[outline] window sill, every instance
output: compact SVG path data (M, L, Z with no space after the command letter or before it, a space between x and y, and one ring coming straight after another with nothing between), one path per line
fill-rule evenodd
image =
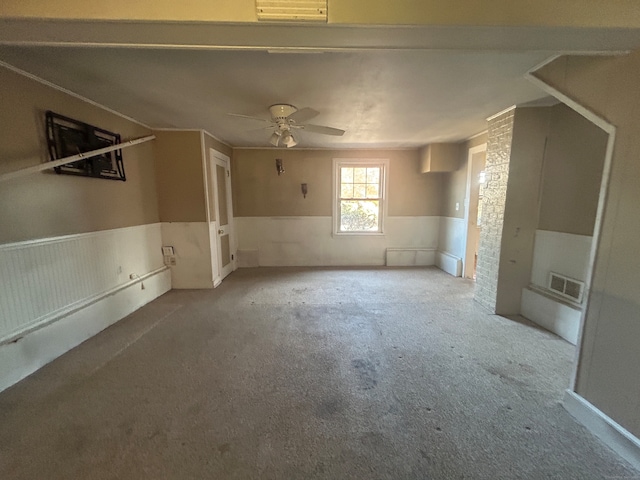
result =
M336 231L332 232L332 236L337 237L350 237L359 236L382 237L386 235L384 232L334 232Z

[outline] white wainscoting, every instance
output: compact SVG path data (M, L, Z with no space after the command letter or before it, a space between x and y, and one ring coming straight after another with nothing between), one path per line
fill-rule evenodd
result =
M435 258L436 250L432 248L388 248L386 251L386 266L399 266L403 267L408 266L431 266L435 264Z
M551 231L536 230L532 268L531 287L523 289L520 312L526 318L553 332L573 344L577 343L582 311L579 305L571 306L565 301L557 299L548 288L548 281L550 272L555 272L584 282L588 272L592 237Z
M462 259L449 254L444 252L438 251L435 255L435 265L439 268L445 272L457 277L462 277Z
M9 386L171 288L170 275L162 263L160 223L97 232L0 245L0 363L0 390Z
M568 305L548 295L541 291L537 291L530 287L523 289L521 303L521 315L566 340L575 346L577 343L582 312L580 308Z
M346 236L332 236L332 217L310 216L306 217L235 217L235 225L238 241L239 266L254 266L257 252L257 266L332 266L385 265L386 248L418 248L435 249L437 246L440 217L424 216L411 217L407 216L387 217L385 225L386 234L373 236L360 235Z
M130 275L141 276L163 267L161 248L161 230L159 224L147 225L0 245L0 343L48 322L89 299L130 281Z
M549 273L553 271L584 282L588 271L592 237L551 231L536 230L531 283L542 288L547 288Z
M171 267L172 288L179 289L205 289L214 287L214 261L217 264L215 238L212 243L210 239L211 232L215 232L215 223L201 222L163 222L161 226L163 245L168 246L173 246L175 250L176 265Z
M465 245L466 241L465 236L465 220L462 218L446 217L440 217L439 233L438 240L438 251L435 258L435 263L439 268L448 273L455 276L462 276L462 264L465 253Z
M465 240L465 220L462 218L444 217L440 217L440 222L438 242L438 250L458 258L464 258Z

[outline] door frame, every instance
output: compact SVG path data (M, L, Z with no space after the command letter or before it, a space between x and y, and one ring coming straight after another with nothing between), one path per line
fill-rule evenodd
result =
M216 258L214 272L214 288L218 286L227 275L237 269L236 241L232 202L231 177L231 164L230 157L217 150L210 148L208 163L210 174L210 179L211 189L213 193L213 200L212 204L215 212L216 220L210 222L210 229L211 241L215 242L216 246ZM229 271L223 275L222 264L222 246L218 236L219 222L219 209L217 175L217 168L218 162L221 162L228 173L225 179L227 201L229 237L231 261L230 263L231 267Z
M467 260L468 237L469 231L469 216L471 189L471 180L473 156L479 153L487 151L487 142L468 149L467 168L467 174L465 195L464 204L464 240L462 277L466 278L469 266Z

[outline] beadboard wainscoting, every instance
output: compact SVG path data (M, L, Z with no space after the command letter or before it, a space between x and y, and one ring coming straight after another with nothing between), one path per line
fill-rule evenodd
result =
M170 273L163 264L160 223L0 245L0 381L0 391L28 375L42 366L170 289Z
M392 216L385 218L385 235L332 235L332 217L328 216L287 217L238 217L234 218L238 241L239 265L243 267L254 266L380 266L385 265L387 248L414 249L437 249L440 216Z

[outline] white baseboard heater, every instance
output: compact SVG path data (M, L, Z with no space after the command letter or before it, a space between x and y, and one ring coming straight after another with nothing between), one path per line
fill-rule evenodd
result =
M437 251L435 257L435 265L442 270L451 275L458 277L462 276L462 259L446 252Z

